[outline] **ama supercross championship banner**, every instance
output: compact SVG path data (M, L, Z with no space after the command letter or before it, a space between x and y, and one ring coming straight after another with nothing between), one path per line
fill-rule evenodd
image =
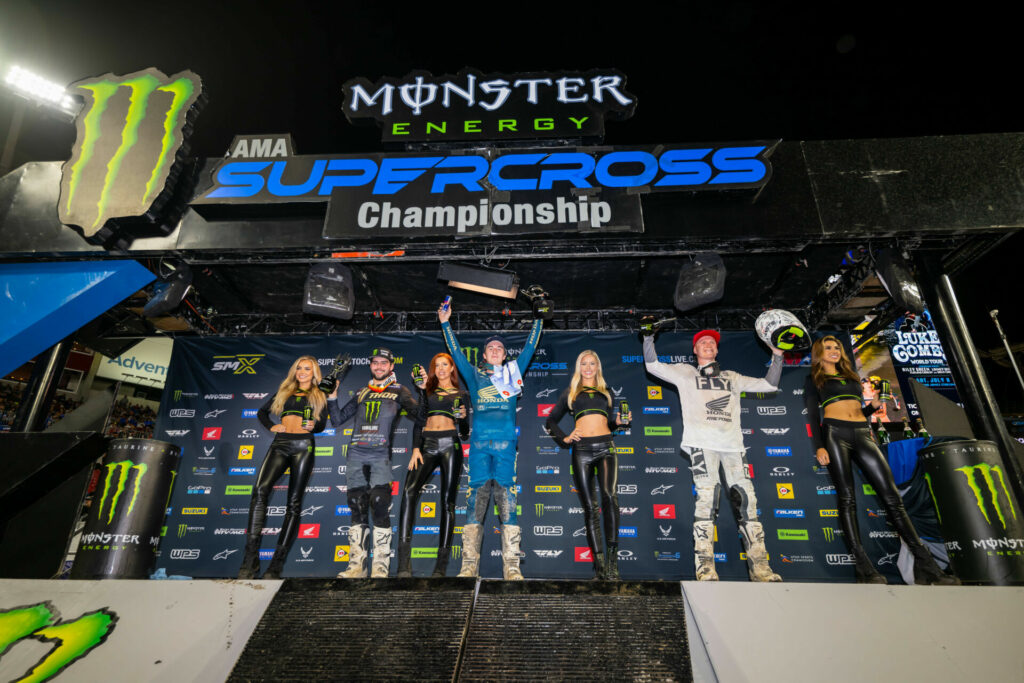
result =
M644 373L640 340L635 334L545 332L524 380L525 388L518 405L518 499L525 576L536 578L586 578L593 575L580 502L572 486L569 451L558 448L543 426L561 391L568 387L579 351L592 348L601 357L606 381L616 397L628 399L634 422L615 436L619 465L620 569L624 579L694 579L692 530L694 490L688 462L680 455L681 422L678 393ZM201 577L231 577L239 571L252 486L273 436L256 419L257 409L272 395L297 356L311 354L326 372L339 352L352 353L354 364L338 391L344 403L370 378L366 354L377 345L394 350L398 380L409 387L411 367L446 349L440 332L417 334L183 339L175 343L157 426L157 437L182 447L182 462L171 500L158 565L170 574ZM852 581L853 569L838 527L835 490L825 469L815 464L801 394L807 367L786 367L778 394L743 400L742 428L772 565L786 580ZM330 577L347 566L350 514L346 497L346 451L351 424L316 435L316 465L305 492L300 530L284 571L285 576ZM864 544L881 569L895 583L898 541L872 491L858 480L858 508ZM438 480L435 474L419 501L413 539L413 571L422 577L432 570L438 539ZM759 377L766 373L770 354L752 331L723 333L719 358L723 368ZM748 579L735 519L724 494L716 533L718 571L722 580ZM412 421L400 418L392 441L393 525L397 523L406 470L411 451ZM287 474L274 487L261 554L265 564L271 555L285 509ZM692 362L692 331L660 334L655 345L663 362ZM481 576L500 577L500 537L492 506L482 551ZM466 519L464 470L458 501L450 574L458 573L461 555L460 534ZM457 334L469 361L480 362L486 333ZM527 337L525 332L508 335L510 355L516 356Z

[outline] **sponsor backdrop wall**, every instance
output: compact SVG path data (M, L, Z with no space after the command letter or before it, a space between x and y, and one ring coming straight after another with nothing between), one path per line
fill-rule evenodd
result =
M591 559L584 540L582 511L571 481L569 451L559 449L542 428L547 414L570 379L577 355L583 349L595 349L602 359L606 379L617 396L628 399L635 421L614 438L619 452L620 566L624 579L694 579L692 555L693 487L688 465L679 453L681 426L677 391L644 373L639 338L625 332L589 334L546 332L525 378L525 390L519 404L518 484L525 573L528 577L581 578L592 576ZM182 464L171 499L158 565L171 574L208 577L234 575L240 562L251 489L272 436L256 420L256 411L275 390L297 355L313 355L327 371L338 353L350 352L356 361L338 392L344 402L370 377L364 353L380 344L394 349L399 381L408 385L411 367L445 348L440 333L417 334L366 336L181 339L175 344L157 426L157 437L182 447ZM835 492L825 469L815 464L800 393L807 367L787 367L778 394L744 399L743 422L748 458L773 567L787 580L850 581L853 573L837 524ZM317 435L316 467L306 490L301 529L285 570L286 576L330 576L347 566L349 516L345 488L347 426ZM899 543L871 489L858 480L858 508L865 545L891 581L898 582L894 564ZM436 475L421 497L413 540L414 573L430 573L437 544L439 490ZM724 333L719 358L723 367L762 377L770 355L752 333ZM722 579L747 580L734 516L724 495L717 529L718 571ZM392 458L394 501L391 520L396 524L410 447L412 422L402 418L395 429ZM692 362L691 332L660 334L656 345L663 362ZM287 479L282 477L272 497L262 556L269 559L284 512ZM489 516L483 551L482 576L500 577L500 540L494 516ZM464 488L458 499L456 530L450 574L458 573L461 526L466 520ZM477 363L486 333L458 335L470 360ZM525 340L525 333L507 335L513 355Z

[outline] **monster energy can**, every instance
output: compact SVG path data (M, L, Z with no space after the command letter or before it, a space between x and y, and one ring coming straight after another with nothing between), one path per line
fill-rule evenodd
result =
M180 448L167 442L145 439L117 439L111 441L107 453L101 461L100 475L71 573L73 579L97 579L108 578L145 579L152 573L161 539L161 528L180 460ZM178 546L186 540L175 538ZM182 534L187 537L187 525ZM164 552L170 553L171 549L165 547Z
M953 569L963 582L1003 585L1024 584L1024 515L1010 485L1010 476L995 443L988 441L963 440L939 443L918 451L926 483L936 507L937 514Z

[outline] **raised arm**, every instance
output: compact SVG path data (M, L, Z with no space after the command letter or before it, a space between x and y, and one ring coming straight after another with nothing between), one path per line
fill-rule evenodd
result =
M525 373L531 361L540 338L543 326L543 320L539 318L534 320L530 333L526 342L516 361L519 367L520 373Z
M341 427L344 423L352 419L356 413L358 401L358 397L353 397L343 407L339 407L339 402L336 398L328 401L328 408L332 424L337 428Z
M777 354L773 353L768 370L764 378L755 378L739 375L737 380L739 391L751 393L758 392L774 392L778 391L778 386L781 379L783 360L781 352Z

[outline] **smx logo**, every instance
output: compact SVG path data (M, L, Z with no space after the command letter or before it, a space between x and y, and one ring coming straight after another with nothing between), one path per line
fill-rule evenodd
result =
M143 216L161 208L173 190L169 183L186 152L185 136L205 99L200 78L189 70L168 77L157 69L150 68L120 77L110 74L79 81L69 86L68 91L82 96L86 102L76 119L76 141L70 159L63 165L58 214L61 223L80 228L86 238L91 238L111 219Z
M256 371L254 367L266 354L238 354L229 356L213 356L214 362L211 368L212 371L224 371L231 370L233 374L250 374L255 375Z

